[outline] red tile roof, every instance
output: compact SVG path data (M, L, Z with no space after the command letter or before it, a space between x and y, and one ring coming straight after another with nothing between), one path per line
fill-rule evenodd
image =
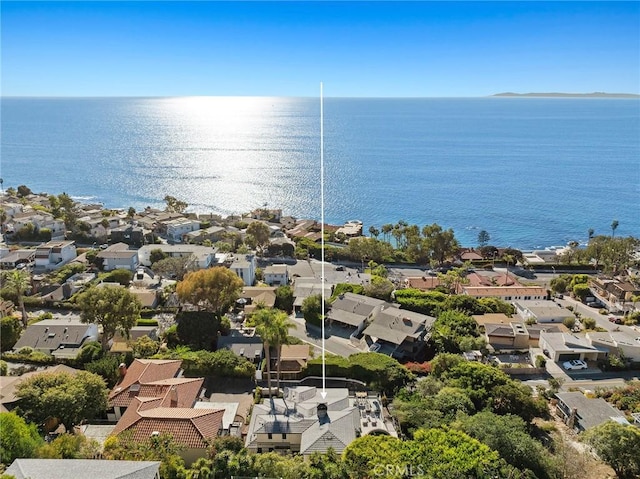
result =
M130 388L133 384L144 384L165 379L173 378L178 374L181 364L181 360L163 360L135 359L128 369L125 376L120 383L116 385L109 395L109 406L116 406L127 407L135 396L139 395L139 391L131 391Z
M142 441L148 439L155 432L166 432L171 434L177 443L187 448L203 449L207 447L206 439L216 437L221 429L224 410L198 409L174 407L151 407L157 403L155 399L147 400L134 398L134 402L126 411L114 429L111 435L115 435L128 430L132 431L134 441Z

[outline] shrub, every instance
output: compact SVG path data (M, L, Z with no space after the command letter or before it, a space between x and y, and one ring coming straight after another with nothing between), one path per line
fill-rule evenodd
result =
M11 316L6 316L1 319L0 332L0 351L7 351L11 349L19 339L22 328L20 320L18 318Z
M546 367L546 358L542 355L537 355L535 359L535 366L538 368L542 368Z

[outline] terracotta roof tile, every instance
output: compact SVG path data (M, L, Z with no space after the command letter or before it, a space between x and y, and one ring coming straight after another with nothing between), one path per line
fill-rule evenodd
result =
M132 398L138 395L138 391L130 391L130 387L134 384L144 384L164 379L174 378L180 370L181 360L163 360L135 359L128 369L125 376L121 382L115 386L109 395L109 405L127 407L131 402Z

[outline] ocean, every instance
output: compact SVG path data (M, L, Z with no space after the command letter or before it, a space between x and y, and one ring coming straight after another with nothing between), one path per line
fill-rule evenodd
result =
M611 235L611 222L619 221L616 236L640 236L640 100L634 99L517 98L385 98L373 99L325 98L324 107L325 221L338 225L355 218L364 222L364 229L402 220L421 226L434 223L452 229L463 246L475 246L480 229L489 232L492 244L527 249L563 245L570 241L586 242L590 227L598 234ZM239 214L265 205L296 217L320 219L320 107L318 99L269 97L176 97L168 98L1 98L1 173L5 188L25 184L35 192L67 193L83 202L99 202L110 208L163 207L165 194L188 202L190 211L202 213Z

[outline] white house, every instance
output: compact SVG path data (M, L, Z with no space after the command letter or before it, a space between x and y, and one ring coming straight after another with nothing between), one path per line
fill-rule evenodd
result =
M117 243L110 246L106 249L100 252L97 257L103 260L103 268L105 271L109 271L117 269L126 269L131 271L135 271L139 264L138 251L129 249L129 245L122 243Z
M178 243L182 242L183 238L183 235L200 229L200 221L188 218L178 218L171 220L164 223L166 228L168 240Z
M142 265L151 267L151 252L155 250L159 250L169 257L186 257L190 258L193 266L198 269L204 269L218 264L216 257L215 248L192 244L154 244L152 245L144 245L138 251L139 260Z
M254 284L255 280L255 273L257 265L255 255L251 254L244 255L239 254L229 255L228 259L233 260L229 268L236 273L243 281L246 286L250 286Z
M50 241L37 247L35 257L35 267L50 270L52 270L60 267L77 257L76 247L74 241Z
M564 319L573 317L572 313L555 302L550 300L520 300L512 303L516 309L517 314L525 321L530 320L534 320L538 323L562 323Z
M265 267L263 272L264 278L264 282L272 286L287 285L289 282L289 277L288 268L286 264L280 264L276 265L272 265Z

